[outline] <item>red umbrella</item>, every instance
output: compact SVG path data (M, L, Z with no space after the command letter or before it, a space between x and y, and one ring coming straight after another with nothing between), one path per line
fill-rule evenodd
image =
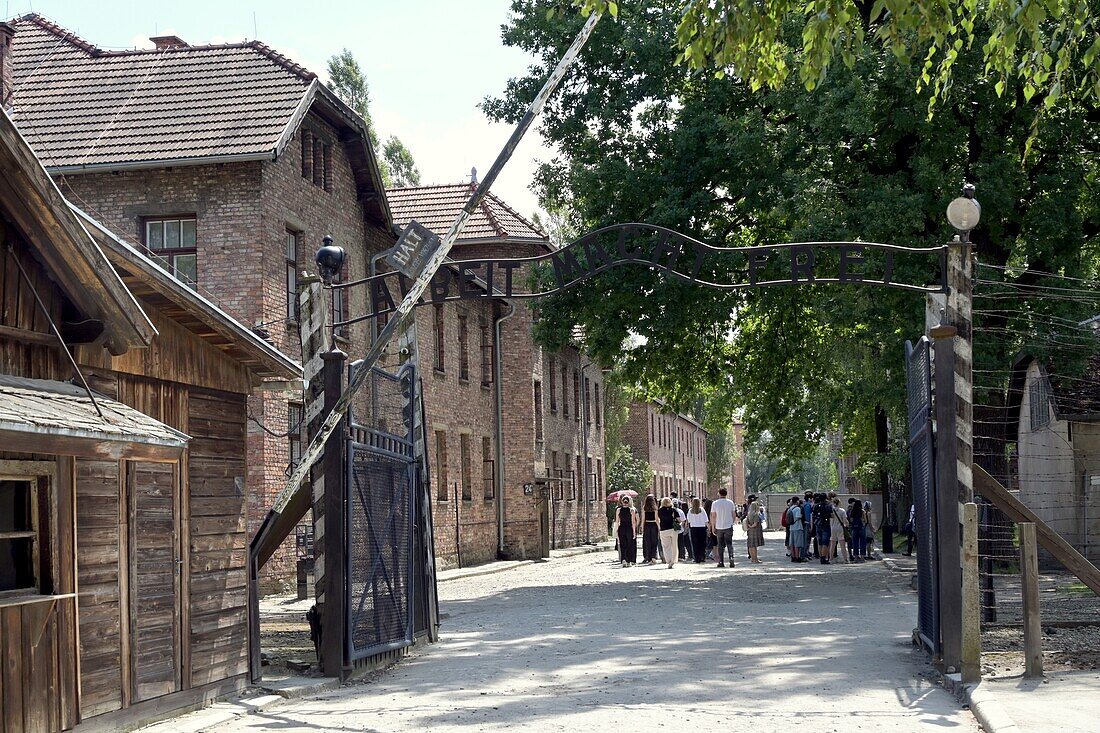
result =
M609 503L613 503L621 501L621 499L625 497L635 498L639 495L636 491L626 489L622 490L616 491L608 495L606 501Z

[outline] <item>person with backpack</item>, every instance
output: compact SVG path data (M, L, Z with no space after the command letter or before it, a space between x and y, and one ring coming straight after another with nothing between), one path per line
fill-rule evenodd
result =
M781 518L781 525L784 529L785 535L784 545L787 550L786 556L790 557L790 528L788 522L788 511L792 501L788 499L785 504L785 508L782 513Z
M791 500L791 504L786 511L790 540L791 562L798 563L806 561L802 554L806 541L806 534L803 517L802 499L795 497Z
M849 521L849 528L851 536L851 553L853 562L865 562L866 542L863 503L858 500L853 500L850 506Z
M812 509L812 531L814 532L817 551L821 564L830 564L831 554L829 550L831 538L831 521L833 507L824 493L817 493L814 497L814 503Z
M663 548L663 553L668 568L672 569L678 560L677 542L678 530L682 529L684 518L683 514L671 498L666 497L661 500L660 506L657 511L660 541Z
M845 564L850 563L847 538L848 528L848 521L846 511L841 508L839 498L834 497L831 501L832 509L832 515L830 521L830 539L828 555L831 559L839 550L839 556Z

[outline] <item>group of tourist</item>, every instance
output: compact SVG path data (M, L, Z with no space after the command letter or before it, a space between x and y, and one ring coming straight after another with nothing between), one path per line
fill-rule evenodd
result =
M785 529L785 545L791 562L798 563L818 559L821 564L829 564L838 557L845 563L866 561L872 552L876 528L870 502L849 498L845 508L835 492L815 492L807 491L803 497L791 497L787 502L782 518L782 525Z
M627 567L637 564L637 536L642 535L642 564L655 564L659 558L671 570L680 559L704 564L710 558L720 567L725 567L728 555L728 567L734 567L733 527L739 521L747 533L747 549L750 562L759 563L756 549L764 544L763 530L766 525L766 516L755 496L750 496L748 502L740 507L730 500L726 489L719 489L719 499L712 500L693 497L687 502L680 501L676 494L657 500L653 494L645 496L640 513L635 507L632 497L623 497L616 511L615 525L621 565Z
M746 550L750 563L760 563L757 549L765 544L763 532L767 527L767 513L755 495L750 495L746 503L739 506L729 499L727 489L720 489L718 500L694 498L682 502L675 493L659 500L651 493L643 499L641 511L637 510L631 497L622 497L615 513L615 533L622 567L634 566L638 561L637 537L642 536L642 564L665 563L670 570L681 560L702 563L711 560L721 567L734 567L733 528L739 522L746 533ZM851 498L844 507L835 492L808 492L802 497L793 497L788 500L782 516L787 554L795 564L817 558L821 564L829 564L838 557L845 563L867 561L873 549L875 522L870 502Z

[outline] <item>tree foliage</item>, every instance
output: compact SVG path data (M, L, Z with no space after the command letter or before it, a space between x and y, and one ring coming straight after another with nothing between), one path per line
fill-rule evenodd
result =
M851 65L834 66L812 91L798 85L755 88L750 81L693 72L675 50L682 3L670 1L620 5L617 22L600 25L577 65L545 111L541 131L561 154L540 166L536 183L543 205L569 212L571 226L581 232L614 223L636 221L667 226L718 246L743 246L789 241L865 240L928 247L945 242L952 233L942 211L964 180L976 182L984 220L973 234L989 299L978 308L977 367L1003 367L1036 324L1080 320L1097 304L1066 299L992 298L1010 287L1050 284L1045 273L1095 278L1098 261L1092 243L1099 226L1096 109L1064 94L1047 112L1047 124L1032 128L1040 100L1027 101L1024 82L1012 77L1004 94L983 77L985 37L958 52L951 86L943 89L940 114L927 117L930 90L916 91L922 71L879 44L860 44ZM819 285L731 292L708 290L671 281L648 269L624 267L608 271L577 288L542 300L538 336L549 345L562 343L579 323L594 354L602 363L619 363L625 380L680 410L689 410L700 395L730 413L743 406L749 441L766 431L788 465L814 455L826 429L843 424L849 451L875 452L874 408L881 404L893 425L904 425L903 345L924 331L924 302L908 292ZM539 62L483 107L495 119L517 119L583 21L573 13L547 14L557 3L516 1L503 40L535 55Z
M396 136L390 136L382 146L370 112L370 93L366 77L354 55L346 48L328 59L327 66L329 85L338 97L363 119L372 148L375 150L384 185L388 187L419 186L420 175L411 152Z
M388 184L397 187L408 187L420 185L420 173L410 152L396 136L389 136L383 147L383 159L389 169L390 179Z
M746 482L746 494L802 494L806 491L827 491L837 489L838 484L835 461L825 441L817 443L809 457L793 461L785 460L781 453L781 448L775 444L770 435L764 433L751 443L745 446Z
M736 0L686 0L677 24L675 40L680 53L678 60L694 68L708 68L743 79L754 89L780 88L794 69L807 91L817 88L824 80L838 57L850 71L865 53L883 50L920 70L915 79L915 91L932 88L929 105L948 98L961 56L980 48L981 68L962 71L979 74L994 85L998 97L1019 90L1028 101L1037 96L1051 109L1064 94L1084 102L1100 102L1100 25L1096 0L800 0L771 0L759 3ZM605 0L575 0L586 13L595 10L617 15L618 6Z
M631 490L643 495L650 493L653 483L654 473L648 462L635 456L629 446L620 445L615 451L609 454L606 485L608 494L623 490Z

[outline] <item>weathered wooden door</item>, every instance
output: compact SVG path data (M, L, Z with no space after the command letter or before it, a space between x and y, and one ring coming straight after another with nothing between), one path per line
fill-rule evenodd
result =
M128 462L127 471L131 516L130 547L130 629L131 701L137 702L181 690L180 596L179 467L172 463Z

